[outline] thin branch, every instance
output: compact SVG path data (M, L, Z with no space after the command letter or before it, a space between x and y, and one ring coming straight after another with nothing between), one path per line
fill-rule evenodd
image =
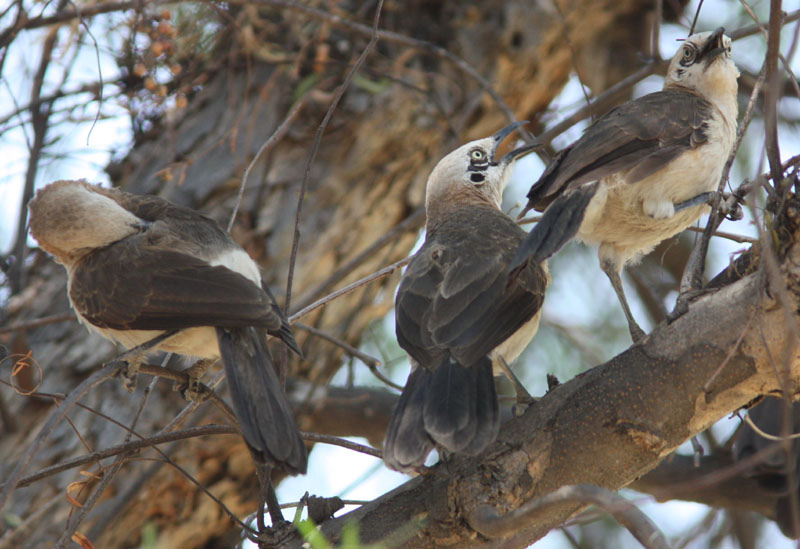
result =
M402 234L420 227L424 221L425 217L424 206L420 206L402 221L393 227L354 257L343 264L326 279L312 289L306 292L299 301L299 308L305 307L315 299L319 298L329 287L343 279L368 259L372 258L375 254Z
M292 323L320 307L362 286L391 274L397 269L406 265L411 259L411 257L407 257L396 262L354 282L320 299L300 310L290 315L289 320Z
M698 18L699 18L699 14L703 4L703 0L700 0L696 11L690 27L689 33L690 37L695 32L695 28Z
M307 102L308 92L296 101L284 119L269 138L264 142L248 165L243 174L235 205L230 218L227 228L227 232L230 232L242 201L247 182L248 177L252 169L265 152L273 148L285 135L288 131L290 126Z
M779 84L783 71L778 69L778 59L780 44L780 33L782 26L782 19L781 0L770 0L769 27L766 58L766 77L767 87L764 102L764 119L766 138L766 147L773 183L776 187L780 187L782 176L777 127L777 106L780 88Z
M55 323L70 321L77 321L77 318L74 313L71 312L67 313L63 313L40 318L8 325L4 327L0 327L0 334L10 333L27 330Z
M317 443L321 443L338 446L381 459L382 459L382 455L381 451L367 446L352 442L342 438L324 434L305 432L301 431L301 435L304 440Z
M723 231L716 231L712 233L712 236L723 238L739 243L753 244L757 242L756 238L745 236ZM706 228L693 225L685 229L694 232L703 233Z
M313 326L298 322L293 324L293 328L298 328L332 343L346 351L350 355L360 360L370 368L378 367L383 364L380 360L365 353L356 348L344 341L328 333Z
M319 148L323 134L340 101L350 85L351 81L374 47L378 40L378 25L383 4L383 0L379 0L374 17L370 40L346 76L344 81L338 90L323 120L318 128L306 166L298 197L293 238L287 280L286 296L284 310L288 311L290 308L294 271L300 236L300 224L303 200L311 173L311 168Z
M744 421L760 436L768 440L779 442L783 442L787 440L792 440L800 438L800 433L791 433L785 436L781 435L781 436L772 435L764 431L755 424L750 417L748 413L744 417Z
M610 514L622 525L647 549L668 549L669 546L664 535L652 521L634 505L610 490L590 485L566 485L551 493L529 502L514 510L501 515L491 506L481 505L468 514L466 518L472 528L490 539L499 538L528 526L536 520L538 516L554 506L566 503L593 504L601 508Z
M25 20L20 24L7 28L0 33L0 48L7 46L14 38L19 31L51 26L60 23L68 22L81 17L91 17L96 15L118 11L124 11L130 9L134 9L142 5L142 0L129 0L120 2L111 2L93 5L82 6L80 10L75 9L67 10L59 10L55 15L49 16L39 16Z
M58 34L57 29L52 29L46 36L41 51L41 59L32 84L30 103L37 106L31 110L31 123L34 135L33 141L29 153L24 185L18 216L16 239L14 245L15 260L8 275L8 279L12 294L17 294L22 290L25 271L24 267L27 248L27 205L32 197L41 155L44 149L49 117L50 104L40 104L40 99L45 78L57 42ZM66 0L61 0L57 10L62 11L66 4Z
M402 391L403 387L395 383L377 369L383 364L379 359L370 356L342 340L312 326L299 322L295 322L292 327L307 331L312 334L322 338L342 348L350 355L361 360L378 379L387 385L395 389Z
M89 454L66 460L44 468L19 480L16 487L22 487L30 485L38 481L64 471L99 461L99 460L170 442L203 436L225 434L239 435L239 431L232 425L209 424L203 426L168 432L161 432L152 436L132 441L100 450L96 450Z

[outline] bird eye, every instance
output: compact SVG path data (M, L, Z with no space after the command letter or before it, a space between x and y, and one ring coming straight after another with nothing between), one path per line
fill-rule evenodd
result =
M479 161L484 160L486 156L484 151L483 151L479 149L476 149L470 152L470 156L472 160Z
M695 50L689 46L685 46L683 52L683 60L687 62L690 62L694 60L695 54Z

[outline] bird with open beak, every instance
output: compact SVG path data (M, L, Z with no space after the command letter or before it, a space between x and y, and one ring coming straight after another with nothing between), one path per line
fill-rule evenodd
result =
M549 279L544 257L535 256L509 278L507 267L527 234L501 210L501 197L515 161L533 149L532 145L518 148L497 159L498 145L521 124L516 122L493 136L471 142L450 153L438 163L428 178L426 192L426 240L409 264L401 280L396 298L396 333L399 344L410 356L411 373L389 423L384 448L384 460L390 468L406 472L422 465L435 444L449 451L476 455L495 439L499 428L498 402L493 379L493 367L512 363L536 333L545 292Z
M684 41L670 62L662 91L643 96L615 108L594 122L580 139L560 152L530 189L526 211L532 208L545 213L536 230L529 235L514 261L514 267L522 265L530 253L542 254L541 245L551 253L575 235L589 243L598 243L600 264L610 280L624 311L634 343L646 335L633 318L623 291L620 275L622 268L650 251L660 242L687 228L709 209L708 204L715 196L725 162L731 153L737 130L737 80L739 73L731 57L731 41L720 28L714 31L694 34Z
M216 359L221 357L242 434L256 460L271 466L281 466L293 475L307 472L307 450L294 421L267 347L266 332L278 338L300 353L286 319L262 280L257 264L212 219L154 196L140 196L79 181L63 180L43 187L29 204L31 234L67 271L69 300L79 319L91 330L130 349L171 331L180 330L157 345L157 349L193 357Z

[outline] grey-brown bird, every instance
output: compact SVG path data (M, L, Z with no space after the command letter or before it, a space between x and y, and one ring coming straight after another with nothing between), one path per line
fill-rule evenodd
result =
M737 80L739 73L731 57L731 41L720 27L717 31L695 34L686 39L670 62L663 89L618 106L597 120L580 139L560 152L529 191L527 209L547 210L536 231L531 233L517 255L514 265L519 266L530 253L537 253L542 245L553 252L575 235L587 243L598 243L600 265L609 278L622 306L634 341L640 341L645 335L634 319L624 294L620 277L622 268L650 251L661 241L685 229L706 212L719 184L723 167L732 150L737 128Z
M419 467L436 444L451 451L476 455L495 439L499 428L498 402L493 379L493 364L513 362L535 334L538 327L545 290L549 282L545 259L536 255L509 279L507 267L527 234L500 209L502 194L515 161L534 147L522 146L496 160L497 147L520 123L510 125L493 136L465 144L440 160L426 183L426 240L409 264L401 280L396 299L396 332L399 345L409 354L412 371L388 426L383 457L389 468L405 471Z
M213 220L193 210L177 206L157 197L136 195L79 181L57 181L39 190L30 204L30 231L42 248L54 256L67 270L69 300L79 319L91 330L130 349L172 330L181 330L155 348L188 356L222 360L231 392L233 404L244 438L258 461L279 466L294 474L307 472L307 454L267 348L266 332L281 339L292 349L300 353L287 321L262 279L257 264Z

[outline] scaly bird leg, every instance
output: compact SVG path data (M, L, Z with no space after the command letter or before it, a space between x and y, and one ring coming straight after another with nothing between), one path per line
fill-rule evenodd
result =
M720 213L732 221L741 220L743 215L739 199L735 194L729 193L721 193ZM712 206L718 193L714 191L702 193L682 202L673 205L675 212L691 207L704 204Z
M667 318L670 323L688 311L688 306L691 301L704 293L701 289L705 261L711 234L717 229L725 217L734 221L741 219L743 215L741 204L748 189L740 187L733 193L722 193L718 214L713 219L709 219L708 225L701 238L692 249L680 283L679 294L674 308ZM716 192L702 194L709 195L708 203L712 205L717 195ZM680 206L695 199L691 199L674 206L677 212Z
M616 265L611 261L601 259L600 262L602 269L609 279L621 305L626 318L631 336L634 343L639 343L646 337L646 333L640 327L633 317L623 289L622 283Z
M521 416L533 402L537 401L527 390L517 376L513 372L510 367L502 356L497 356L496 365L502 370L504 374L513 385L516 395L516 402L512 409L513 415L517 417Z

